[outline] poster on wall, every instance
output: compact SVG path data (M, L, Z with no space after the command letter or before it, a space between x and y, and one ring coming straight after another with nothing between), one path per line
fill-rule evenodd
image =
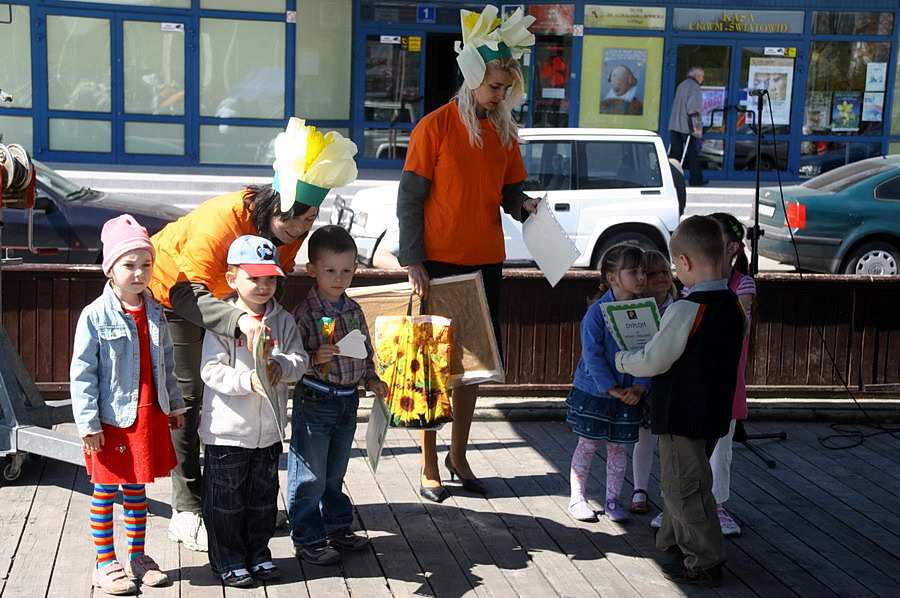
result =
M867 64L865 91L872 92L884 91L886 82L887 70L887 63L881 62L871 62Z
M861 104L862 94L859 92L835 92L833 102L831 131L836 132L854 132L858 130L859 126L861 111Z
M727 94L726 87L722 86L701 86L702 97L701 118L704 127L720 128L723 126L724 110L726 103Z
M663 39L658 37L607 36L585 35L580 77L581 81L579 119L580 127L613 127L655 130L659 128L660 95L663 57Z
M600 87L601 98L599 108L600 114L623 115L643 115L644 80L646 72L647 56L647 50L643 49L617 48L604 48L603 53L603 76Z
M861 118L862 121L873 122L881 122L883 119L883 115L884 93L878 92L866 92L863 96L863 100Z
M763 106L763 121L768 124L770 117L772 123L778 125L785 125L790 123L790 113L793 72L793 58L783 58L755 57L750 59L750 63L748 75L748 90L767 90ZM748 101L748 108L754 108L755 104L750 97Z
M828 91L811 91L807 93L805 111L804 134L808 134L821 131L825 131L829 128L832 99L832 92Z

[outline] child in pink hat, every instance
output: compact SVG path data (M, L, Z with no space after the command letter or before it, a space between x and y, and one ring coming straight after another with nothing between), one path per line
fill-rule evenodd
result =
M174 372L173 347L161 306L148 291L155 254L146 230L130 215L124 214L105 223L102 230L103 256L102 268L109 280L100 296L83 310L77 324L70 372L72 404L76 424L83 441L86 467L94 485L90 513L91 530L97 554L96 567L92 575L92 586L114 595L135 593L135 579L148 586L165 585L169 580L154 560L144 552L147 505L145 484L167 475L177 462L169 431L183 426L184 401ZM121 485L129 558L123 568L116 556L113 534L113 503Z

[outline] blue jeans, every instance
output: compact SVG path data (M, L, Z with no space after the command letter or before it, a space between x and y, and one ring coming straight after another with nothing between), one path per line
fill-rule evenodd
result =
M331 392L322 392L298 383L294 393L291 442L288 458L288 507L292 540L295 545L317 548L325 545L326 532L350 525L353 520L353 508L349 497L342 492L343 479L346 472L356 428L356 417L359 401L358 391L348 396L341 396Z
M283 448L280 442L267 447L253 449L230 446L205 445L204 456L202 513L208 534L210 564L215 573L221 574L240 568L249 568L272 559L268 544L274 534L279 484L278 479L278 460Z

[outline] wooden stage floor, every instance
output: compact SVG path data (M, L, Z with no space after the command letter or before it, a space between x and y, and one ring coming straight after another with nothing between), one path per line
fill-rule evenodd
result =
M364 458L365 423L360 425L345 485L357 509L357 525L373 542L365 551L345 554L342 564L323 568L300 563L292 556L290 537L283 530L270 542L276 564L284 571L282 580L250 589L224 589L210 571L205 553L190 552L167 539L169 484L164 480L148 487L151 507L146 547L175 583L165 588L141 588L140 594L152 597L347 597L432 596L450 598L465 596L526 597L570 596L639 597L698 596L757 597L899 596L900 585L900 439L885 433L868 437L862 445L840 451L823 448L816 438L834 433L827 425L812 423L752 423L752 432L787 431L786 441L761 440L755 443L778 462L773 470L744 447L735 445L731 499L726 505L744 529L742 536L727 540L726 582L718 589L684 588L663 578L650 521L661 505L656 477L651 484L652 511L620 526L602 517L599 523L576 523L567 516L568 469L575 438L564 424L552 422L479 422L473 424L470 462L491 490L488 499L470 495L448 481L452 497L442 504L425 503L419 496L417 436L404 431L392 431L376 477ZM0 598L106 596L90 587L93 552L88 523L90 485L83 468L49 460L26 460L21 478L0 488ZM601 456L595 459L589 490L596 506L601 506L605 468ZM121 538L122 526L117 505L116 529ZM282 498L284 494L284 454L282 458ZM438 442L449 440L444 429Z

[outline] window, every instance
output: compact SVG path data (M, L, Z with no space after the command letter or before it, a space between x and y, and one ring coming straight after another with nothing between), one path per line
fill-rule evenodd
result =
M531 142L520 146L528 175L524 187L525 191L545 191L570 190L572 177L572 143L563 141L553 142Z
M900 176L897 176L882 183L875 188L875 198L878 200L893 201L900 201Z
M612 142L584 142L580 144L580 159L583 158L584 162L581 166L578 187L584 189L628 188L659 187L663 183L656 148L653 143L610 141Z

